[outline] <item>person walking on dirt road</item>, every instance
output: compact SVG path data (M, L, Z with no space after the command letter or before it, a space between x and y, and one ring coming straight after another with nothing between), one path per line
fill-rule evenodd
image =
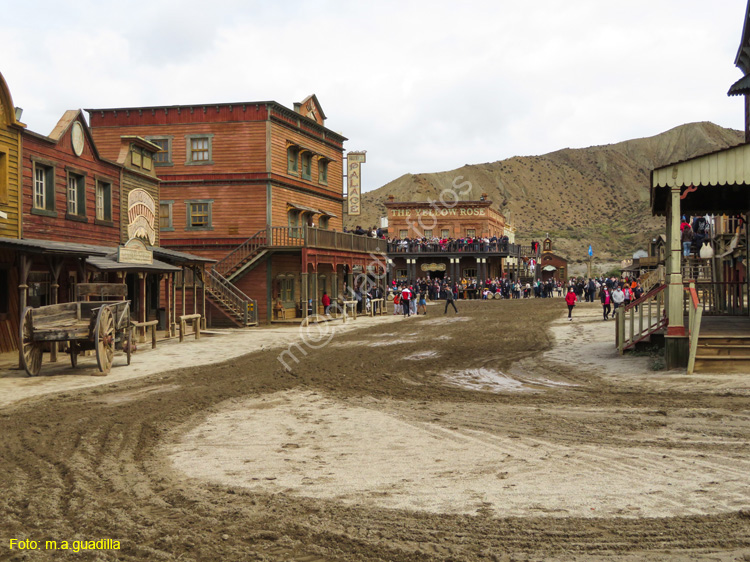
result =
M569 287L568 292L565 298L566 303L568 307L568 317L569 321L572 321L572 311L576 304L577 298L576 294L573 289L573 287Z
M453 306L456 314L459 314L455 304L453 291L446 285L444 289L446 293L446 302L444 314L447 314L448 307L449 305Z

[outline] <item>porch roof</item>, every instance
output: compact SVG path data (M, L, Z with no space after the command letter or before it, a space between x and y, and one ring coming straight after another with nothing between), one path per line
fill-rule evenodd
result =
M651 175L651 206L653 215L665 215L671 187L679 187L682 191L681 209L683 214L730 213L747 212L750 208L750 145L745 143L737 146L674 163L652 170Z

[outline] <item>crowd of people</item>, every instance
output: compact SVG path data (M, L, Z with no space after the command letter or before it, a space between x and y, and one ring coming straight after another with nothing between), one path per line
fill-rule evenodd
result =
M451 305L457 313L456 300L483 300L500 298L515 299L565 297L571 321L573 308L578 301L601 303L603 320L607 320L613 317L619 307L628 305L641 297L644 292L638 279L610 277L602 276L586 280L582 278L573 278L565 283L552 279L545 282L540 280L533 283L494 278L483 282L468 278L453 280L449 277L442 279L419 278L413 283L393 281L389 290L393 295L394 313L407 315L427 314L426 301L445 300L445 313Z
M388 238L389 251L398 252L507 252L510 244L508 236L468 237L460 238L447 237L443 238L434 237L430 238Z

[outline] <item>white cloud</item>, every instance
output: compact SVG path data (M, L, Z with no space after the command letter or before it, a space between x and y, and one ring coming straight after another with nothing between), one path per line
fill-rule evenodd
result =
M686 122L707 120L739 129L743 126L741 100L726 97L727 88L742 75L733 65L746 8L745 0L670 0L609 3L598 0L472 1L457 3L444 0L358 3L330 0L268 2L236 0L216 0L212 2L154 0L142 6L112 1L24 2L0 1L0 8L14 17L0 22L6 50L0 67L30 129L47 134L66 109L77 108L275 100L287 106L315 92L329 117L328 126L350 138L347 148L369 151L363 179L365 189L375 188L404 173L446 170L467 163L492 161L520 154L539 154L566 147L591 146L651 135Z

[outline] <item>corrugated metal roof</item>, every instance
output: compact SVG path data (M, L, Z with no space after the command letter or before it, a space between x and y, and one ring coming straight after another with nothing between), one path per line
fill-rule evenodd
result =
M743 144L738 146L654 169L651 175L651 188L661 187L688 186L713 186L750 184L750 144Z
M162 247L156 247L148 246L148 249L153 252L155 256L181 262L185 262L212 263L218 261L214 259L178 251Z
M742 78L733 84L730 88L727 95L730 96L742 95L750 93L750 74Z

